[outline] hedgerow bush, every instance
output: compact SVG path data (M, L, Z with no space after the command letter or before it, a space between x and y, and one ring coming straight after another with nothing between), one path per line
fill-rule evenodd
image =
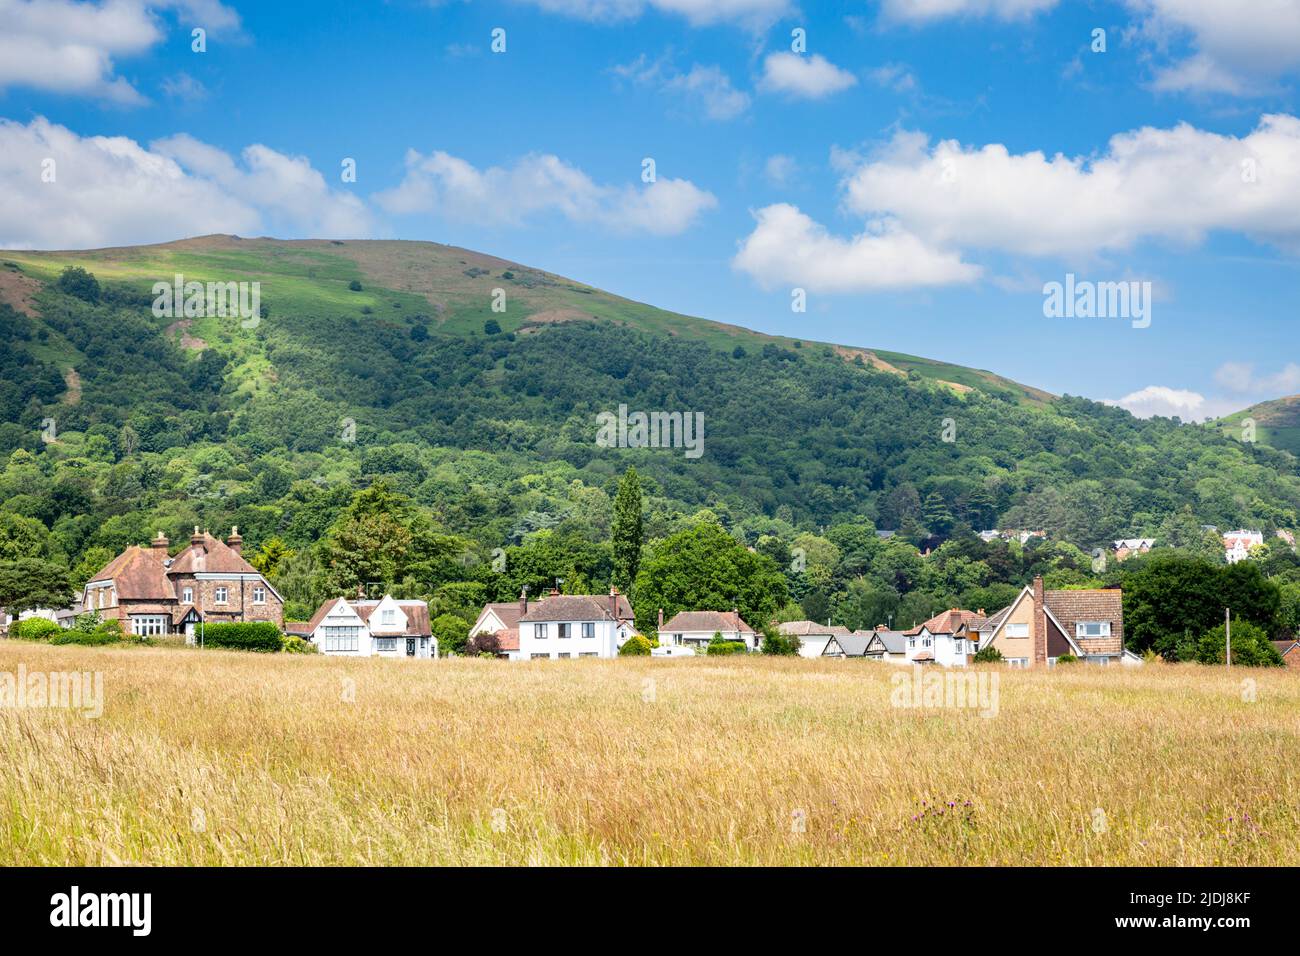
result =
M716 642L710 642L707 646L707 655L715 655L742 654L746 652L747 648L744 642L736 641L720 641Z
M283 646L282 636L277 626L270 622L234 622L226 623L205 624L203 632L203 642L206 646L227 648L259 652L279 652Z
M297 654L312 654L317 653L317 647L312 643L296 635L286 635L283 639L281 650L286 653Z
M650 641L645 637L638 634L633 634L619 649L619 656L647 656L651 654L652 647Z
M11 624L9 630L9 637L24 640L47 640L63 632L58 624L43 618L30 618L25 620L17 621Z

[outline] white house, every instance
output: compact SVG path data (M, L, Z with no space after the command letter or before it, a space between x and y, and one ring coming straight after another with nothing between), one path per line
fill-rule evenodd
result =
M288 626L287 631L309 640L323 653L332 656L438 658L438 643L431 633L427 604L418 600L399 600L386 595L380 600L352 600L336 598L326 602L316 611L311 621L300 629Z
M918 627L905 632L905 658L908 662L921 663L936 663L945 667L964 666L972 662L978 647L978 625L984 622L984 614L955 608L933 617Z
M617 656L619 648L635 631L632 608L628 599L612 587L609 595L563 595L553 590L540 601L530 602L525 589L517 602L484 605L470 636L492 634L497 638L500 656L513 660L608 658Z
M1235 530L1222 534L1227 563L1236 563L1249 557L1249 552L1252 547L1263 544L1263 536L1261 532L1250 530Z
M782 635L798 637L802 643L798 654L803 657L812 658L822 657L831 638L840 635L848 635L852 633L848 628L821 624L810 620L803 620L780 623L776 628Z
M740 616L737 608L729 612L713 611L683 611L678 613L668 622L664 624L662 608L659 614L658 638L661 646L684 646L701 649L707 646L717 633L725 641L745 643L747 651L758 651L761 638Z

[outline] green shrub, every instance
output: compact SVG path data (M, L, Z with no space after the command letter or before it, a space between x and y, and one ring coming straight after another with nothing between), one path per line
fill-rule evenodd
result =
M203 643L207 646L262 652L279 652L283 643L281 633L275 624L270 622L235 622L207 624L202 628Z
M798 636L788 636L781 633L774 628L766 627L760 649L763 654L781 656L797 656L800 652L802 644Z
M283 638L281 650L286 653L297 654L312 654L317 653L318 649L313 643L295 635L287 635Z
M706 654L714 655L742 654L746 652L747 648L744 642L736 641L711 641L707 647Z
M63 632L58 624L43 618L34 617L25 620L17 621L10 625L9 634L11 638L26 640L46 640Z
M496 319L488 319L484 324L484 333L490 335L495 335L501 333L501 327L499 323Z
M1231 652L1233 665L1250 666L1283 666L1283 661L1264 630L1257 625L1245 620L1233 620L1231 627ZM1198 642L1196 659L1205 664L1225 664L1225 625L1220 625L1205 634Z
M61 291L90 303L98 303L100 296L100 286L95 276L83 268L76 266L72 266L63 270L56 284Z
M1076 663L1078 660L1077 656L1068 653L1057 656L1057 664L1069 664Z
M650 641L645 637L638 634L634 634L619 648L619 656L647 656L651 654L652 646Z
M50 644L57 645L74 644L92 646L99 646L119 643L122 639L122 635L119 629L104 627L93 631L65 630L50 640Z
M354 279L350 281L348 287L351 291L358 292L363 291L363 286L359 280Z
M974 662L979 663L1002 662L1003 656L997 648L990 645L979 650L974 657Z

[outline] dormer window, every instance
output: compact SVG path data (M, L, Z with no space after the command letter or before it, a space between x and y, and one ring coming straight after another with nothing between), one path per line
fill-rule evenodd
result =
M392 626L396 624L395 609L385 609L382 613L382 623L386 626Z
M1109 637L1111 633L1110 621L1080 621L1076 623L1076 637L1081 638L1098 638Z
M184 587L182 591L182 603L191 604L193 603L194 592L192 587Z

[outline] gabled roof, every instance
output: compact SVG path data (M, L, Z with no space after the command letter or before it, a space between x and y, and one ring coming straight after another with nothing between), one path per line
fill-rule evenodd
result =
M486 611L491 610L507 629L516 626L522 613L519 600L511 602L491 602L485 605L479 616L481 618Z
M1124 647L1122 593L1121 589L1090 589L1086 590L1048 590L1043 594L1047 608L1062 626L1067 636L1074 639L1076 631L1076 623L1082 621L1111 621L1111 640L1119 639L1120 647Z
M1273 645L1280 655L1284 657L1288 654L1296 650L1300 645L1300 641L1293 639L1287 639L1289 640L1272 641Z
M827 651L832 643L838 645L846 657L860 657L864 655L870 640L875 634L868 632L833 635L830 639L827 646Z
M260 573L225 543L204 532L200 541L190 544L172 559L167 569L167 575L209 573L256 574Z
M976 630L986 621L984 617L973 611L958 609L950 609L933 617L917 627L905 632L908 636L918 634L924 628L934 635L945 634L955 634L964 625L969 630Z
M892 654L901 654L905 653L906 634L902 631L877 630L873 632L868 632L868 647L873 639L878 640L886 652Z
M393 603L400 607L406 618L406 628L402 633L406 636L431 636L427 604L421 600L394 599ZM354 600L349 603L358 616L368 624L371 616L383 601L377 600Z
M810 620L802 620L782 623L778 625L778 631L787 636L814 636L847 635L852 633L849 628L821 624Z
M683 611L678 613L659 630L662 632L727 632L756 633L735 611Z
M530 605L527 612L518 619L525 622L569 621L573 622L611 620L609 596L585 595L553 595ZM631 620L633 616L630 605L625 596L620 594L617 598L618 621Z
M93 577L91 581L112 580L119 601L124 600L174 601L176 596L161 560L147 548L131 545Z

